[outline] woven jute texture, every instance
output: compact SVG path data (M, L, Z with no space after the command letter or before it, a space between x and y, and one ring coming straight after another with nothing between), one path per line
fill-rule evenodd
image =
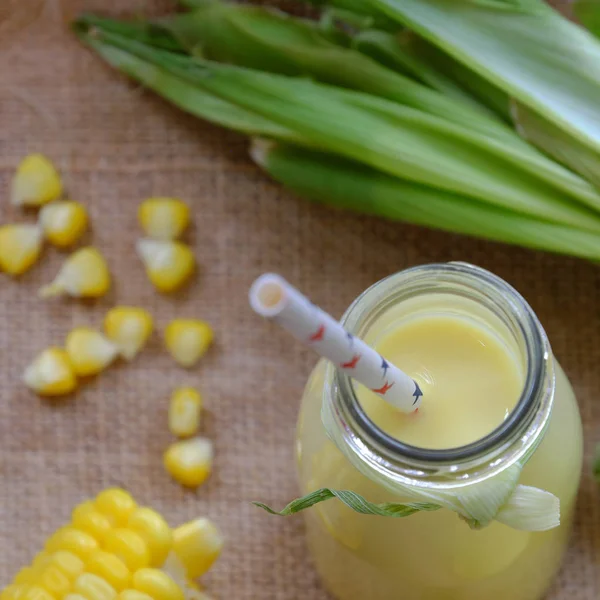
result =
M318 582L304 544L302 518L277 519L251 506L249 500L262 499L280 507L296 494L293 459L294 424L301 391L316 358L250 312L246 292L253 278L267 269L281 273L336 316L367 286L394 271L425 262L463 260L488 268L515 285L531 303L546 328L557 355L574 384L583 416L587 455L572 547L551 599L592 600L600 596L600 497L590 475L590 453L600 438L600 269L587 263L333 211L296 198L268 180L248 161L246 143L241 137L197 121L128 82L77 43L66 24L82 9L114 14L161 14L174 8L167 3L132 0L0 0L0 222L33 221L36 215L9 208L9 179L20 157L33 151L46 153L60 166L70 195L88 206L93 226L87 240L103 250L115 278L110 295L92 304L70 300L42 302L35 292L56 273L65 255L50 247L36 267L16 281L3 277L0 286L0 584L4 584L69 516L72 505L110 485L125 485L139 501L162 511L173 525L201 514L216 519L229 540L223 557L205 582L216 597L240 600L325 600L328 596ZM154 313L159 331L175 316L202 317L216 329L216 347L198 368L185 372L169 358L158 334L136 362L114 366L66 401L41 401L19 382L23 368L43 347L61 343L73 325L100 326L105 311L116 303L143 305ZM198 277L183 294L166 298L153 291L133 250L137 236L136 209L141 199L153 195L179 195L193 206L194 227L186 236L202 265ZM216 443L216 473L197 493L182 491L163 471L160 457L171 440L166 424L168 397L174 385L197 385L205 392L207 411L202 430Z

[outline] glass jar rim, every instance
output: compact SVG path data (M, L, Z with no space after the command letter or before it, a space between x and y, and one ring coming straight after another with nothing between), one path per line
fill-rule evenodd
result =
M360 337L368 316L383 308L395 296L411 293L430 293L445 284L458 285L465 294L467 288L476 291L512 319L524 343L526 364L526 376L521 396L507 418L495 429L485 436L471 443L459 447L444 449L427 449L407 444L389 435L376 425L365 413L355 393L351 379L339 370L335 372L333 382L341 401L346 426L355 429L361 439L388 459L400 459L429 467L458 462L465 463L508 447L517 436L528 429L534 419L544 397L550 395L551 401L554 391L554 377L547 378L549 370L553 376L551 352L547 337L533 310L522 296L511 286L501 278L486 270L467 263L453 262L421 265L399 272L377 282L362 293L351 305L340 321L349 331Z

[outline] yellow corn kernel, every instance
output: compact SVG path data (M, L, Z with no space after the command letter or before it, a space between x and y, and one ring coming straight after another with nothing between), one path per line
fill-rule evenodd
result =
M49 562L60 570L68 577L70 581L74 581L84 570L84 563L80 558L71 552L67 551L59 551L49 556Z
M119 488L109 488L98 494L94 502L96 509L106 516L110 520L112 525L118 527L122 527L126 525L131 515L138 506L130 494L124 490Z
M122 560L113 554L102 550L99 550L91 555L86 565L86 572L97 576L107 581L118 593L129 586L131 579L131 573Z
M188 387L183 387L175 390L171 396L169 411L169 428L172 434L179 437L188 437L194 435L198 432L202 407L202 397L195 389Z
M41 252L43 239L41 229L36 225L23 223L21 224L9 224L0 227L0 268L5 272L11 275L18 275L22 274L32 267L36 262Z
M66 295L77 297L101 297L110 289L110 274L105 260L98 250L92 247L85 247L76 251L66 259L53 282L41 288L39 293L41 297L48 297Z
M46 550L53 553L64 550L74 554L85 562L92 553L98 549L98 542L89 534L73 527L68 526L60 529L49 539L46 545Z
M28 589L25 592L21 597L21 600L56 600L55 596L54 596L42 587L37 585L27 586Z
M101 333L91 328L85 327L79 327L74 329L68 334L65 345L65 348L75 372L79 376L87 376L96 375L109 366L115 359L119 353L118 347Z
M86 209L81 203L70 200L63 200L46 205L41 209L39 217L39 223L47 240L52 244L61 248L69 247L79 241L86 230L88 225L88 215Z
M20 569L14 577L13 583L17 585L29 584L33 584L37 582L38 572L31 567L25 567Z
M168 350L177 363L185 367L191 367L206 353L214 338L214 334L212 329L209 324L203 321L195 319L175 319L170 322L165 331L165 342Z
M23 206L39 206L58 198L62 193L62 182L59 174L50 160L41 154L31 154L22 160L17 169L12 181L11 200L12 204Z
M153 319L149 312L142 308L123 306L117 306L109 311L106 316L104 322L104 329L106 334L119 348L121 355L127 360L133 359L143 347L149 338L153 330Z
M19 600L24 593L26 586L19 584L11 584L3 589L0 593L0 600Z
M209 570L220 555L224 544L224 539L219 529L210 519L200 518L183 525L175 529L174 536L173 552L184 568L189 579L196 579L202 576Z
M106 580L118 593L128 587L131 579L131 573L125 564L116 556L102 550L98 550L91 555L86 565L86 572L97 576Z
M72 523L75 527L92 535L97 541L101 542L112 528L110 520L97 509L93 501L87 501L78 505L72 512Z
M138 212L138 220L145 234L152 238L166 240L174 239L180 236L188 225L190 220L190 212L188 206L178 198L160 198L150 198L141 203Z
M212 469L213 453L213 446L210 440L200 437L174 443L167 450L164 455L164 465L168 473L178 482L187 487L193 488L197 488L207 479L210 474Z
M24 383L32 390L41 395L52 396L56 396L68 394L75 390L77 383L76 376L68 355L63 349L56 347L51 347L41 352L25 370L23 376Z
M89 573L84 573L77 578L74 585L74 589L75 593L79 594L88 600L114 600L117 596L117 592L109 583L99 576Z
M150 566L155 567L159 567L163 565L171 549L173 536L171 529L162 516L155 511L149 508L137 508L130 516L127 524L127 528L139 534L145 541L151 556Z
M87 598L86 598L80 594L74 593L70 593L63 598L63 600L87 600Z
M118 600L154 600L152 597L145 593L136 590L130 589L122 591L119 595Z
M128 568L132 572L150 565L150 553L146 544L140 535L128 529L114 529L108 535L104 543L104 550L118 557Z
M170 576L161 570L149 568L145 568L137 571L133 576L133 588L149 595L155 600L185 600L184 595L181 589Z
M138 241L137 246L138 253L143 263L148 277L153 285L161 292L172 292L183 286L191 277L195 269L195 257L190 247L180 242L174 241L157 240L145 238Z
M55 597L57 598L61 598L70 592L72 584L71 580L64 574L60 568L55 565L51 564L40 573L37 584Z
M185 582L184 594L187 600L212 600L196 582L189 580Z
M32 562L31 567L37 573L41 572L45 567L51 564L52 558L54 554L46 551L42 551L35 556Z

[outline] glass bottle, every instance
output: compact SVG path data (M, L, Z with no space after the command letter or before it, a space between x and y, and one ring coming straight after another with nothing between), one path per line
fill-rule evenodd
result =
M323 487L356 491L371 502L406 502L395 484L409 485L413 491L444 491L459 494L464 487L483 481L529 455L518 483L545 489L560 498L561 526L544 532L521 531L495 521L481 530L472 529L452 511L445 509L399 518L361 515L333 499L305 511L309 547L326 586L340 600L539 600L556 574L568 542L582 462L582 426L576 400L564 372L553 356L545 332L529 305L510 285L487 271L462 263L428 265L405 270L377 283L355 300L341 321L350 332L374 345L382 333L405 318L462 314L503 335L523 362L525 377L524 390L514 409L494 431L476 442L457 448L434 450L409 446L381 431L363 411L350 379L324 361L319 361L306 386L298 422L297 455L301 494Z

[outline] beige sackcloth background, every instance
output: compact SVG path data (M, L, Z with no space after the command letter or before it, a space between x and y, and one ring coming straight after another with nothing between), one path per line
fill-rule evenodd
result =
M573 541L563 570L549 598L595 600L600 596L600 494L590 475L590 455L600 436L600 269L588 263L334 211L300 200L271 182L249 162L244 138L189 117L115 73L76 41L65 24L82 9L118 14L160 14L173 8L169 1L115 0L0 0L0 222L31 221L36 217L9 207L9 181L19 158L30 152L45 152L61 167L69 194L89 207L93 229L87 238L105 253L115 279L110 295L92 304L73 300L40 301L35 291L55 274L65 255L49 247L38 265L16 281L2 275L0 295L0 584L4 585L58 527L67 522L72 506L109 485L125 485L140 502L156 507L173 524L206 514L220 524L228 539L225 554L205 581L215 598L243 600L325 600L328 596L319 583L304 545L302 518L276 519L249 505L258 498L281 507L296 494L292 446L300 392L316 358L284 333L257 318L247 306L247 289L254 277L266 270L278 271L336 316L367 286L390 273L412 265L436 261L465 260L492 270L518 288L533 306L547 330L556 353L574 385L580 404L586 440L586 460ZM159 331L175 316L201 317L213 323L217 344L202 364L189 372L177 367L163 349L159 335L133 363L116 365L65 401L40 400L20 383L20 373L37 352L52 344L60 344L74 325L100 326L105 311L116 303L139 304L153 311ZM178 195L193 207L194 227L187 235L201 266L199 275L184 294L161 297L150 285L133 250L137 236L136 209L141 199L153 195ZM216 443L216 468L209 482L195 493L180 489L163 471L161 457L171 438L166 425L168 397L174 385L193 384L203 389L208 410L202 430Z

